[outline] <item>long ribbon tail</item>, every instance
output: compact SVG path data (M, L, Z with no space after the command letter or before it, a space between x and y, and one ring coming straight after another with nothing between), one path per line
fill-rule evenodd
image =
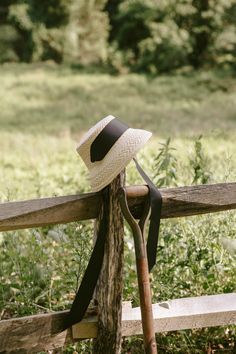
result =
M151 271L156 262L157 247L160 224L162 204L162 197L160 192L151 180L146 174L138 163L134 157L134 161L137 169L140 174L149 187L149 191L151 208L150 223L148 235L147 246L146 245L147 252L149 272Z
M71 308L69 313L65 320L64 324L63 329L64 330L81 321L83 318L91 300L99 277L102 266L104 255L105 244L107 232L108 222L108 216L107 209L109 204L107 188L103 192L103 216L101 221L100 226L95 245L90 258L89 262L79 288L77 292Z

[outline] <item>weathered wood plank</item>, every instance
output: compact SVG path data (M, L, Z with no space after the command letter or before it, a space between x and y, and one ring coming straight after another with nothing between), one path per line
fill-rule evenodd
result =
M181 217L216 212L227 210L236 209L236 183L222 183L220 184L204 185L173 188L164 189L160 189L163 199L162 218L168 218ZM127 188L129 201L129 205L133 213L136 217L140 216L143 199L144 199L147 193L147 186L132 186Z
M179 330L227 325L236 324L236 293L231 293L229 294L225 294L195 297L170 300L166 302L157 304L153 304L153 309L155 332L158 333ZM135 308L129 308L123 309L122 316L122 336L130 336L140 334L142 334L141 312L139 307ZM79 325L75 325L72 329L73 339L79 339L83 338ZM90 319L90 323L96 323L96 317ZM96 336L96 331L89 333Z
M70 330L59 333L66 311L54 313L37 315L14 319L0 321L0 353L9 354L17 354L34 353L45 350L49 350L61 347L76 340L88 338L95 338L97 335L97 319L95 315L95 309L91 309L87 314L83 321L72 327L72 334ZM166 302L153 305L153 309L156 333L187 329L210 327L236 324L236 293L225 294L186 298L170 300ZM129 336L142 334L141 313L139 308L131 308L129 304L124 304L122 310L122 336Z
M49 313L10 319L0 321L0 354L14 354L18 353L22 354L29 353L35 353L46 350L51 350L62 347L67 344L73 343L72 333L71 329L61 332L64 324L64 321L69 311L61 311L59 312ZM97 307L90 307L87 311L83 321L77 325L81 338L95 338L97 335ZM122 306L124 310L131 307L131 302L123 302Z
M101 204L101 198L100 193L88 193L86 194L56 197L14 202L0 203L0 231L4 231L17 229L46 226L52 224L68 223L69 222L97 218ZM236 209L236 183L222 183L224 184L205 185L165 189L161 189L163 200L162 218L168 218L179 217ZM143 201L148 192L147 186L131 186L127 188L129 205L134 215L138 218L142 209Z
M21 353L19 354L28 353L34 353L45 350L51 350L65 345L72 342L71 330L69 330L56 334L57 330L62 322L66 312L58 312L58 313L30 316L26 317L0 321L0 353Z
M153 309L155 332L158 333L179 330L199 328L219 326L234 324L236 324L236 293L232 293L230 294L225 294L178 299L172 300L159 304L154 304ZM122 336L130 336L142 333L141 317L140 308L134 308L129 311L127 311L123 314L122 321ZM73 335L75 337L74 332Z
M228 294L224 294L176 299L157 304L153 304L153 309L155 332L159 333L179 330L210 327L236 324L236 293L232 293ZM123 309L122 316L122 337L142 334L141 312L139 307ZM72 329L72 334L74 339L82 339L84 334L81 331L79 325L75 325ZM90 324L96 325L96 317L90 317ZM94 326L94 331L89 331L90 335L96 336L97 332Z
M107 220L108 225L106 239L104 257L101 273L96 287L95 298L98 305L98 334L93 346L93 354L119 354L121 351L121 342L122 338L121 333L122 302L123 282L124 227L124 223L119 201L118 199L119 189L124 186L125 173L124 171L113 180L109 186L106 215L104 215L104 210L101 211L100 217L97 221L97 233L101 227L103 220Z
M0 204L0 231L12 230L26 228L46 226L52 224L66 223L78 220L83 220L95 218L97 217L98 209L98 205L100 205L100 196L92 193L75 195L47 198L43 198L25 201L9 202Z
M51 350L62 347L67 344L73 343L72 333L71 329L61 332L63 327L64 321L69 311L60 311L57 312L23 317L0 321L0 353L9 353L13 354L18 353L22 354L27 353L34 353L46 350ZM90 307L87 311L83 321L79 325L81 335L86 336L87 332L91 336L92 333L96 333L97 329L97 323L93 324L90 320L91 316L96 316L97 311L97 307Z

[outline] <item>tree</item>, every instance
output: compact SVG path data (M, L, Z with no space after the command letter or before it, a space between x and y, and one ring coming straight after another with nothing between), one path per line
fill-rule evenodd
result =
M106 4L107 0L74 0L71 9L71 22L72 26L77 33L78 49L78 56L77 58L80 63L85 64L100 62L105 60L107 55L107 45L109 30L109 25L108 14L103 11Z
M190 65L197 68L207 65L214 65L222 61L235 58L236 36L235 17L229 15L235 13L236 4L236 0L164 0L160 1L148 0L143 1L139 0L121 0L120 2L116 1L114 7L112 1L108 2L108 7L111 11L111 21L113 28L110 40L114 42L123 54L123 62L133 70L142 70L150 72L158 72L169 71L186 65ZM222 57L222 53L227 54Z

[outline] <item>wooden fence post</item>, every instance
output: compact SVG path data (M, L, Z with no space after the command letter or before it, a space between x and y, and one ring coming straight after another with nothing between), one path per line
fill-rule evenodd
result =
M125 176L125 171L124 171L115 178L109 187L109 194L108 198L109 206L107 213L108 213L108 232L106 236L106 241L103 265L97 286L96 291L95 299L98 305L98 337L94 340L93 351L94 354L119 354L121 351L121 339L122 341L121 330L122 300L123 280L123 242L124 230L123 219L118 198L118 192L120 187L124 186ZM100 225L101 219L104 217L102 209L97 222L97 231Z

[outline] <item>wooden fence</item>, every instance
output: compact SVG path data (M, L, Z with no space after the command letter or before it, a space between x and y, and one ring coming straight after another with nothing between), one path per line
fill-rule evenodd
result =
M115 260L117 250L122 249L122 243L116 243L113 251L107 246L105 250L105 259L102 272L103 279L108 280L113 270L115 276L114 281L106 290L110 292L109 303L106 296L99 298L98 307L89 308L82 322L63 332L59 332L67 311L57 312L4 320L0 321L0 353L33 353L45 350L52 350L81 339L97 337L98 342L95 353L120 353L121 336L129 336L142 333L141 317L139 308L132 308L130 303L123 303L121 308L121 300L122 288L116 288L116 294L111 287L115 285L117 268L112 264L109 276L105 273L109 266L108 262L119 263L119 260ZM101 192L76 195L4 203L0 204L0 231L5 231L29 228L89 219L97 219L99 228L99 217L101 217L102 203ZM197 328L230 324L236 324L236 293L215 295L171 300L153 305L153 309L156 332L160 332L191 328ZM219 184L177 188L161 189L163 201L162 218L173 218L236 209L236 183ZM122 177L118 176L112 183L110 189L110 211L110 223L109 234L116 235L116 239L109 237L107 243L117 241L117 230L123 238L123 225L121 221L121 215L117 213L117 192L122 183ZM144 200L148 193L148 188L144 186L132 186L126 188L128 197L128 204L134 216L139 218ZM116 314L113 306L118 308ZM122 274L122 266L118 271Z

